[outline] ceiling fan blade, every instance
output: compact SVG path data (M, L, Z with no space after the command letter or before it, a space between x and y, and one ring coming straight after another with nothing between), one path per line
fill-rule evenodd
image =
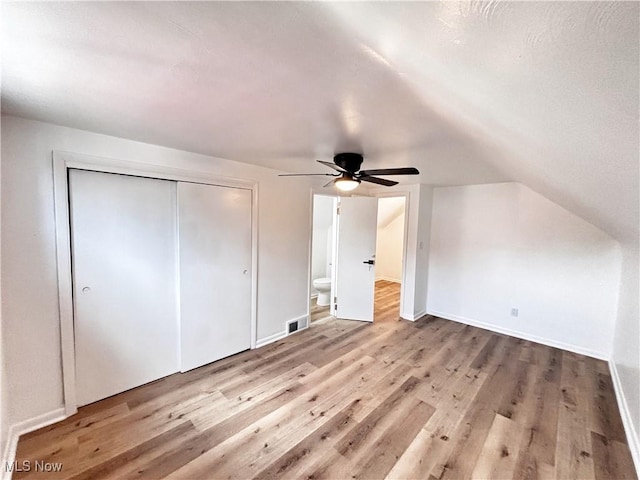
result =
M333 174L325 173L319 174L315 173L313 174L278 174L278 176L284 176L282 177L289 176L330 176L332 177L339 176L339 174Z
M383 169L367 170L363 170L359 172L362 175L416 175L420 173L416 168L412 167L407 167L405 168L397 168Z
M346 172L347 171L343 169L333 163L319 160L316 161L331 168L342 173Z
M324 185L323 186L322 188L325 188L335 183L336 181L337 180L333 180Z
M386 186L393 186L398 184L398 182L371 176L361 176L360 179L362 181L373 183Z

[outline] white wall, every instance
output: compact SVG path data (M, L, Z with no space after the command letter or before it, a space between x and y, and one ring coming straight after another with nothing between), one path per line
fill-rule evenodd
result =
M6 350L4 347L5 335L4 331L5 329L2 317L2 312L0 307L0 461L5 460L5 450L8 438L8 396L7 369L5 360ZM0 168L0 238L1 240L2 225L1 194L2 186L1 188L2 169ZM0 306L2 303L2 288L1 290L2 278L1 262L2 245L0 241ZM0 167L2 158L0 156ZM0 466L1 469L4 462Z
M1 387L0 396L0 461L4 462L6 455L6 450L8 443L8 416L9 412L8 407L8 385L6 375L6 363L4 357L4 348L0 347L2 350L0 361L1 361L0 368L1 368L0 375L0 389Z
M434 195L427 306L429 313L447 318L488 328L601 358L611 358L620 270L620 255L619 244L599 229L522 185L515 183L436 188ZM519 308L518 318L511 316L511 308Z
M330 276L327 270L327 266L330 261L330 249L329 236L333 221L333 208L335 197L320 195L314 195L314 200L312 229L312 275L311 280ZM312 294L317 294L312 284L311 289Z
M619 381L618 395L623 401L621 412L625 420L625 425L630 446L633 454L637 471L640 472L640 334L639 323L640 319L639 298L640 287L639 282L640 273L639 264L640 260L638 242L628 244L622 244L622 267L619 298L618 312L613 351L613 365Z
M380 279L398 282L402 281L402 257L404 245L404 235L405 221L404 208L398 212L397 216L387 223L382 225L379 224L377 231L376 256L376 280ZM381 198L379 201L379 207L389 199Z
M10 425L47 413L62 406L62 389L55 247L51 150L60 150L125 160L208 172L218 175L259 181L258 266L258 340L284 331L286 321L307 314L307 293L310 185L307 180L278 177L274 170L206 156L9 116L2 116L2 231L2 318L6 349L7 373L10 395L8 414Z

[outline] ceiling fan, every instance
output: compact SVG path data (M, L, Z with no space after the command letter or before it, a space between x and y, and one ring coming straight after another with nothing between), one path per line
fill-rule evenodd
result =
M333 184L338 189L342 191L350 191L355 189L362 181L387 186L393 186L398 184L398 182L377 177L374 175L416 175L420 172L414 167L366 170L359 170L363 160L363 155L356 153L339 153L334 156L333 163L325 161L317 160L318 162L331 168L339 173L311 174L281 174L278 176L324 176L339 177L323 186L326 187Z

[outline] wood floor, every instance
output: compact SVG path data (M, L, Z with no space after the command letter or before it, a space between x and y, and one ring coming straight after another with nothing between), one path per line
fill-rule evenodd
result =
M379 280L375 282L374 322L379 322L400 321L400 283L392 282L384 280Z
M374 321L379 322L400 321L400 289L401 287L399 283L382 280L375 281L374 304ZM310 312L311 322L313 322L330 317L330 310L329 306L317 306L315 299L312 302Z
M310 322L313 323L325 319L330 318L330 306L318 306L315 298L311 300L310 315Z
M337 320L327 317L306 330L259 349L246 352L184 374L177 374L85 407L65 421L21 437L16 460L62 462L62 473L17 472L13 478L125 479L140 478L211 479L215 478L262 479L305 478L504 479L622 479L635 477L606 362L433 317L412 321L366 323Z

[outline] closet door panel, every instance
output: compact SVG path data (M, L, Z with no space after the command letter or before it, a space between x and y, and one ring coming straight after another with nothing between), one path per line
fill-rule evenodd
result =
M69 178L73 270L74 326L76 349L76 384L78 404L84 405L179 371L178 339L176 205L176 183L168 181L70 169Z
M181 371L186 371L250 348L251 342L251 190L178 182L178 207L180 278Z

